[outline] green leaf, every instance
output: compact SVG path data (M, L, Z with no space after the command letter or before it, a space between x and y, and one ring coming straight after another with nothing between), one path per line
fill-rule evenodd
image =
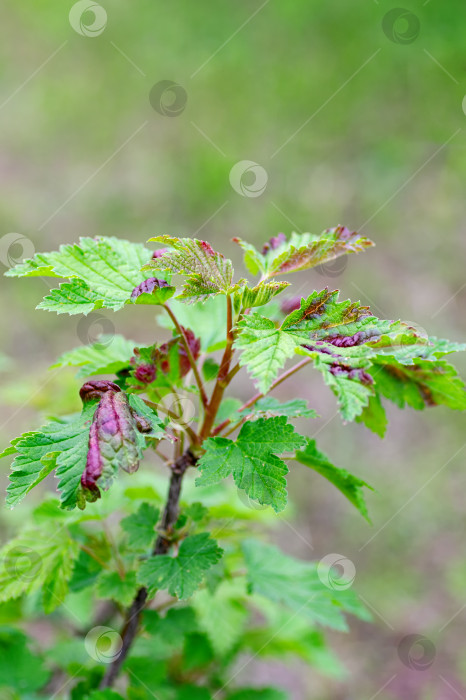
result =
M223 551L214 540L210 538L208 533L200 533L186 538L182 543L176 557L165 555L155 556L143 563L138 573L139 582L148 587L151 594L160 589L168 589L169 593L181 599L190 597L202 582L205 572L221 558Z
M347 611L357 615L363 619L368 619L367 613L360 603L358 598L349 590L334 590L323 583L318 576L316 563L307 562L289 557L273 546L266 545L254 540L247 540L242 546L248 572L247 576L250 590L276 603L282 604L291 609L298 615L305 616L316 623L340 630L347 630L347 625L342 613Z
M244 252L244 263L249 272L254 275L265 272L265 257L256 249L254 245L250 244L243 240L237 237L231 239L242 248Z
M211 358L207 358L204 362L202 366L202 373L205 381L207 382L216 379L219 370L219 366L217 362L216 362Z
M69 588L71 592L79 592L90 586L94 586L97 579L102 570L102 565L98 562L86 552L81 550L75 562L72 576L69 583Z
M203 520L208 515L209 511L202 503L198 502L194 502L189 505L183 509L184 515L191 519L195 522L199 522Z
M72 350L68 351L61 355L51 368L68 367L78 367L79 369L77 376L80 377L90 376L98 374L115 374L127 367L133 354L133 349L138 344L119 335L112 336L108 335L102 335L97 342L90 345L83 345Z
M171 647L176 648L181 648L183 644L185 636L198 631L198 626L195 613L192 607L184 607L170 608L163 618L157 611L151 610L146 610L143 614L143 622L144 628L148 634L155 638L156 644L167 644Z
M210 664L215 660L215 655L207 636L198 632L186 635L184 642L182 666L183 671L188 671L200 670L205 671Z
M384 437L387 426L387 419L385 411L380 398L380 396L377 392L369 398L369 403L363 410L360 415L356 417L356 421L363 423L371 430L382 438Z
M36 308L48 311L53 311L59 314L67 313L70 315L81 314L86 315L95 310L103 308L113 308L114 311L121 307L114 308L112 304L112 297L108 297L104 300L103 295L91 289L87 283L80 279L76 279L69 282L63 283L57 288L51 290L37 306Z
M128 516L121 521L121 526L128 536L128 544L131 549L146 549L152 545L156 535L155 528L158 522L160 515L159 510L153 506L147 503L142 503L136 512Z
M253 406L238 413L238 417L259 416L267 417L274 416L285 416L289 418L301 417L310 418L316 418L317 414L315 410L307 408L307 401L300 399L293 399L285 402L281 402L277 399L270 396L259 399Z
M321 326L326 325L326 321L330 309L335 305L338 298L338 291L331 292L326 288L320 292L316 291L306 298L301 298L300 304L300 308L293 311L288 314L283 321L281 328L285 330L299 326L302 330L311 331L317 329Z
M413 408L420 410L428 406L445 405L452 409L461 410L466 410L466 395L465 386L454 367L445 361L441 360L431 361L418 358L413 359L412 364L404 365L396 361L393 356L377 356L373 361L374 368L369 370L375 380L377 389L381 394L402 408L407 404Z
M135 394L128 394L128 401L131 408L134 412L145 419L149 423L152 428L151 432L143 433L145 434L137 438L141 439L142 436L144 443L148 438L161 439L167 436L166 435L165 426L154 410L146 404L144 400L139 396Z
M363 251L367 248L373 246L373 242L355 232L351 232L345 227L340 226L323 231L320 235L308 233L297 234L293 232L288 240L276 238L273 246L269 246L265 253L260 253L251 245L237 238L232 239L239 244L245 252L245 263L250 271L254 274L261 273L266 277L308 269L316 266L345 254L356 253Z
M122 578L118 572L114 571L103 571L98 578L97 583L97 597L104 599L112 599L124 607L128 607L131 603L139 587L137 583L135 571L130 571Z
M321 371L323 375L324 381L331 389L337 398L340 412L343 420L351 421L361 414L361 413L368 404L371 397L374 393L374 389L372 385L363 383L356 377L352 378L346 374L336 375L331 372L328 365L319 358L315 361L315 367Z
M44 609L48 613L62 603L68 590L68 582L72 575L73 563L77 553L77 545L69 536L65 529L61 529L39 531L35 530L26 531L7 543L0 551L0 602L16 598L24 594L29 594L42 589Z
M272 282L262 282L251 288L247 286L242 287L234 294L234 304L238 311L245 310L250 308L263 306L269 303L271 299L288 287L291 283L274 281Z
M239 418L239 410L242 406L245 403L234 397L229 396L229 397L224 398L221 404L215 420L215 424L219 424L228 419L235 421Z
M322 290L302 299L300 308L287 315L281 327L291 333L309 333L307 342L301 342L296 352L311 357L338 399L342 415L345 420L359 419L380 435L384 433L386 425L384 411L375 393L383 394L401 406L408 404L416 408L442 403L461 410L466 405L464 388L454 369L439 358L451 352L465 349L466 345L425 336L414 327L400 321L380 320L358 302L338 301L338 291Z
M212 700L212 694L207 688L188 684L179 688L176 696L176 700Z
M274 688L243 688L235 691L227 696L227 700L288 700L289 696L287 692Z
M424 335L415 328L401 323L401 331L397 334L393 334L383 335L372 342L371 346L376 354L385 355L393 355L398 362L407 365L413 363L414 358L429 360L439 359L448 354L466 350L466 344L458 343L444 339Z
M294 427L286 422L286 417L282 416L250 422L243 425L236 441L220 437L210 438L202 444L205 451L198 464L201 475L196 481L196 485L208 485L218 482L232 474L238 488L245 490L249 497L264 505L271 505L276 512L283 510L287 502L286 481L287 465L276 455L288 451L292 451L304 445L306 439L294 432Z
M256 597L253 602L264 622L252 626L247 629L242 639L242 648L253 655L267 659L276 659L283 663L300 659L317 671L336 678L344 679L346 671L338 659L327 646L323 631L312 626L306 617L299 615L291 615L289 610L267 599Z
M277 376L278 372L285 364L287 359L293 356L296 348L300 342L306 342L307 336L297 337L277 327L273 321L254 313L243 317L237 325L239 333L235 342L235 347L243 351L240 357L240 366L246 366L253 377L258 380L258 385L261 392L266 393Z
M131 296L133 289L150 276L148 272L142 272L141 267L151 258L151 251L142 245L115 238L97 237L99 238L81 238L79 244L63 245L56 252L36 254L33 258L7 271L8 276L51 276L70 280L51 292L38 307L47 310L73 314L80 313L87 314L94 309L107 308L115 311L128 303L133 303Z
M160 288L156 287L150 292L146 292L140 293L135 296L133 295L131 299L132 303L142 305L164 305L176 292L176 288L173 286L164 286Z
M364 487L372 489L366 482L354 476L345 470L334 466L329 460L328 457L317 449L315 440L309 440L304 450L296 452L295 459L306 466L313 469L335 485L370 523L369 519L363 491Z
M38 484L56 467L56 474L60 479L58 487L62 494L61 498L63 506L68 508L76 506L76 493L86 462L90 423L96 408L96 404L87 404L80 415L69 422L52 421L37 432L24 433L21 437L13 441L16 454L10 475L10 481L7 491L7 505L14 508L32 488Z
M213 295L229 293L235 289L231 287L233 272L232 262L214 251L208 243L197 239L179 238L166 235L154 237L150 241L162 243L170 247L161 256L153 259L145 265L143 269L168 272L187 276L182 292L177 298L189 301L204 300Z
M87 700L124 700L123 696L110 689L104 690L94 690L87 696Z
M237 587L228 582L223 582L213 594L206 589L198 591L194 597L192 604L195 610L200 629L205 632L215 653L221 657L226 656L238 642L244 630L249 614L240 598L240 593Z
M49 679L50 673L39 656L31 652L29 648L30 641L23 632L6 626L0 626L0 688L16 690L20 693L17 697L25 698L27 694L37 691L45 685ZM5 699L15 697L6 690Z

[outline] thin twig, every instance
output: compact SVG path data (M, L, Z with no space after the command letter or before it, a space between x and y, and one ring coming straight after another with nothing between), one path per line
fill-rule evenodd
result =
M104 568L109 569L110 569L110 566L96 555L91 548L83 544L79 544L79 548L86 553Z
M169 315L178 333L181 337L184 347L186 351L188 360L195 377L203 406L206 407L208 403L208 398L204 388L202 380L195 360L193 356L184 330L176 318L173 312L167 304L162 305Z
M280 384L309 363L312 362L312 358L306 358L285 372L273 382L268 392L256 394L252 397L238 409L238 413L254 405L257 401L265 396L265 394L270 392ZM212 435L214 436L220 433L232 423L232 419L227 419L220 424L213 430Z

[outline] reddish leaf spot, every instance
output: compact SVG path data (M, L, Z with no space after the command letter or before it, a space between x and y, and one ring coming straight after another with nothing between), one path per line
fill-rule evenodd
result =
M132 299L136 298L144 293L152 293L155 289L159 289L170 285L164 280L159 279L154 277L145 280L133 289L131 296Z

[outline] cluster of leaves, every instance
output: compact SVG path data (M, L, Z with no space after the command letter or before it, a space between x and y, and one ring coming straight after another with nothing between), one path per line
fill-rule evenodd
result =
M78 415L53 418L42 428L17 437L2 455L14 455L6 502L11 508L55 470L61 502L46 501L34 511L35 525L8 543L0 554L0 601L32 599L47 612L71 610L76 596L113 601L108 625L144 591L157 609L145 610L141 634L122 664L129 684L126 698L136 700L154 695L167 700L208 699L220 691L227 700L281 700L286 696L274 689L236 689L229 673L240 652L281 657L290 652L329 672L338 672L338 664L326 649L319 625L345 630L344 612L368 619L356 596L349 590L335 590L319 577L315 563L296 560L253 537L247 518L260 520L265 511L241 508L236 496L280 512L287 506L287 462L298 462L325 477L369 520L364 494L369 484L336 465L310 439L296 432L293 419L317 417L302 398L281 402L267 394L294 372L314 366L335 395L343 421L359 421L383 437L387 425L382 399L419 409L440 404L459 410L466 409L466 390L445 356L466 346L425 336L404 322L379 319L358 302L340 301L338 290L320 289L303 298L286 297L280 308L275 300L290 284L276 281L278 275L311 268L341 255L360 252L373 245L369 240L341 226L320 234L277 235L259 249L235 238L244 251L246 268L260 281L234 280L232 263L204 241L162 236L151 239L165 247L153 253L144 246L111 238L84 239L50 254L39 254L6 273L12 276L53 276L67 280L45 297L38 308L73 314L105 308L115 311L129 304L160 305L164 311L159 323L172 331L172 338L144 347L117 335L64 353L54 367L74 367L85 382L80 392L84 407ZM161 439L174 443L172 466L176 475L177 461L187 455L198 476L186 486L201 495L176 516L177 502L163 506L152 485L127 487L124 479L114 479L122 471L134 474L147 447L158 452ZM104 669L85 658L78 669L74 645L66 656L61 643L45 655L46 669L78 678L71 697L99 700L124 697L109 689L98 691ZM245 367L257 385L257 393L245 403L224 393L241 367ZM11 652L28 659L31 654L26 638L11 633ZM182 397L199 404L199 412L184 421ZM123 514L117 534L106 518L116 513ZM31 692L43 686L51 674L47 671ZM298 362L286 370L286 364L295 356ZM88 379L111 374L113 379ZM160 537L166 546L156 550Z
M344 669L325 644L322 627L347 630L346 615L354 615L365 621L370 618L355 593L323 586L314 563L293 558L261 540L268 517L264 511L253 511L237 500L235 491L224 484L200 490L192 481L186 484L189 498L200 494L209 506L188 499L182 502L173 537L176 556L149 557L159 528L163 500L153 479L141 473L134 476L133 487L119 481L88 512L62 510L58 499L47 499L30 514L30 527L16 536L0 552L0 620L6 601L10 601L10 626L0 626L0 685L32 700L46 696L52 679L66 674L72 680L69 698L94 700L125 697L134 700L150 700L154 695L162 700L211 699L221 688L227 700L286 700L286 693L272 688L242 688L234 679L237 657L245 652L266 659L286 660L295 656L315 665L320 672L342 678ZM113 650L108 651L105 642L114 639L120 613L130 604L141 584L148 585L155 597L155 604L144 613L141 632L122 669L130 684L126 694L97 690ZM25 613L30 620L40 619L41 612L54 613L55 641L39 644L13 627ZM99 605L108 600L104 622L100 616ZM120 514L119 524L115 526L115 511ZM73 629L73 636L67 636L65 629ZM98 628L99 638L91 632Z
M296 353L309 357L337 398L340 412L344 420L351 421L358 418L383 437L386 421L380 398L385 397L403 408L406 404L419 410L426 406L444 404L453 409L464 410L466 406L466 396L463 384L454 368L441 358L452 352L466 349L466 345L427 337L402 321L388 321L379 319L358 303L338 300L339 292L325 289L299 300L299 306L287 315L281 324L256 313L245 315L238 323L239 333L235 344L242 352L240 363L245 365L256 380L261 391L267 393L285 362Z

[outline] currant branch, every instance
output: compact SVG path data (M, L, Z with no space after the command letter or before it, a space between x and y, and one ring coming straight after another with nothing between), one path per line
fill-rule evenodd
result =
M176 460L171 465L171 474L168 492L161 525L162 531L157 538L152 554L154 556L166 554L169 550L174 526L178 518L182 481L187 469L191 466L195 466L198 458L188 449ZM126 615L120 634L122 641L121 651L108 667L100 685L101 689L109 688L113 686L124 662L130 651L140 626L141 616L148 599L148 591L146 587L140 587Z

